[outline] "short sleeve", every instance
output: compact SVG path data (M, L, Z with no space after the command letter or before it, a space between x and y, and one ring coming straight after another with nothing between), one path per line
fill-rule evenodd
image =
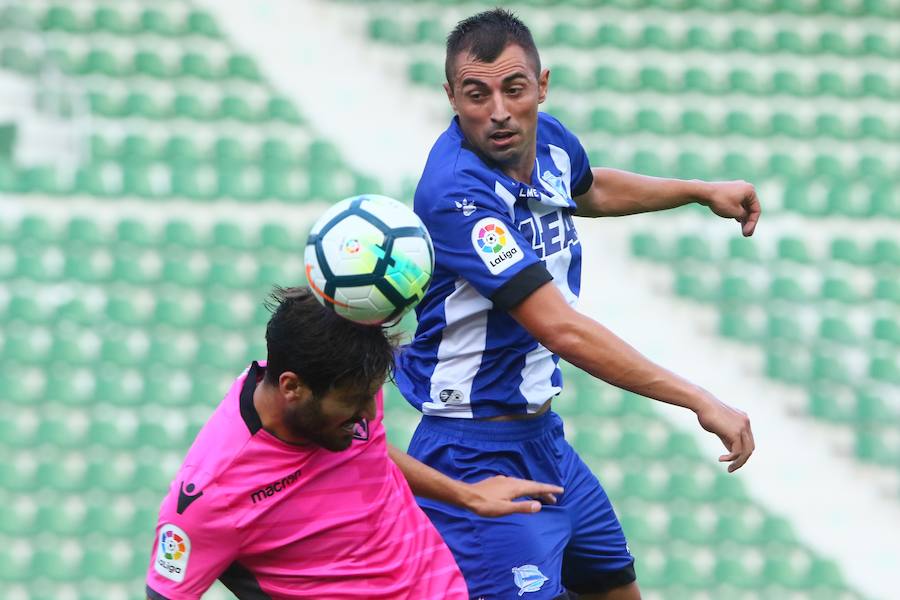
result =
M146 580L146 594L152 600L197 600L234 561L238 552L238 536L224 507L217 506L215 490L184 481L203 481L203 477L185 477L186 467L179 475L162 504L156 528L156 536Z
M586 152L579 139L567 129L563 128L567 147L566 150L569 155L571 162L572 173L571 178L572 183L571 192L572 197L574 198L587 192L593 183L593 175L589 159Z
M460 186L457 193L438 198L423 217L434 244L437 264L469 282L479 293L500 308L509 309L552 278L530 244L514 225L508 207L483 183L475 181L467 185Z

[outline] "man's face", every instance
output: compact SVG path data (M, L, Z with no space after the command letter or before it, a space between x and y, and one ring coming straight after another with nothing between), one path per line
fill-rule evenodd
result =
M302 402L291 402L285 412L285 425L294 436L308 440L328 450L335 452L346 450L352 443L354 426L364 419L374 419L376 415L375 397L379 384L369 389L361 389L349 386L333 388L322 396L316 396L309 392L309 396Z
M502 166L525 167L523 160L533 159L533 150L535 146L538 106L545 99L550 71L544 70L538 78L535 73L535 66L518 44L509 44L493 63L480 62L467 53L457 54L452 89L448 83L444 86L453 109L458 114L460 126L467 140L482 154Z

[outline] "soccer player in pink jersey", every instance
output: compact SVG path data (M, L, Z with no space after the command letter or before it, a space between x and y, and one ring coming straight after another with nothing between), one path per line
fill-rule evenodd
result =
M321 307L305 287L276 291L274 311L266 330L268 361L254 363L238 377L192 445L161 506L146 587L147 597L154 600L198 599L217 578L240 599L356 599L415 600L468 598L466 585L450 551L413 499L413 493L463 507L485 517L540 510L538 500L514 501L525 496L553 503L560 487L498 476L471 485L452 480L387 444L384 427L381 385L393 362L393 346L381 328L354 324Z

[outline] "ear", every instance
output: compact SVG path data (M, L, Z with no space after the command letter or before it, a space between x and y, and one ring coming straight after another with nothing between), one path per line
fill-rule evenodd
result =
M295 403L304 404L312 397L312 393L309 387L294 373L290 371L285 371L279 377L278 387L281 394L288 404Z
M549 69L543 69L538 79L539 89L539 97L538 102L539 104L544 102L546 98L548 90L549 85L550 71Z
M443 87L447 95L449 101L454 113L458 113L457 107L455 102L455 98L454 94L453 89L450 84L445 82L443 85Z

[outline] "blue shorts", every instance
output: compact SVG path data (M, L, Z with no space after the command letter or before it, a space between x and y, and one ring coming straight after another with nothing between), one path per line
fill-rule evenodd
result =
M483 518L460 508L422 498L417 500L437 528L452 551L465 577L472 600L506 600L524 596L526 600L566 598L568 591L579 593L599 593L635 581L633 562L621 526L600 483L564 438L562 422L557 414L549 411L537 418L511 421L480 421L423 416L410 444L408 454L453 478L473 483L495 475L515 476L560 485L566 489L555 505L545 505L538 514L519 514L498 518Z

